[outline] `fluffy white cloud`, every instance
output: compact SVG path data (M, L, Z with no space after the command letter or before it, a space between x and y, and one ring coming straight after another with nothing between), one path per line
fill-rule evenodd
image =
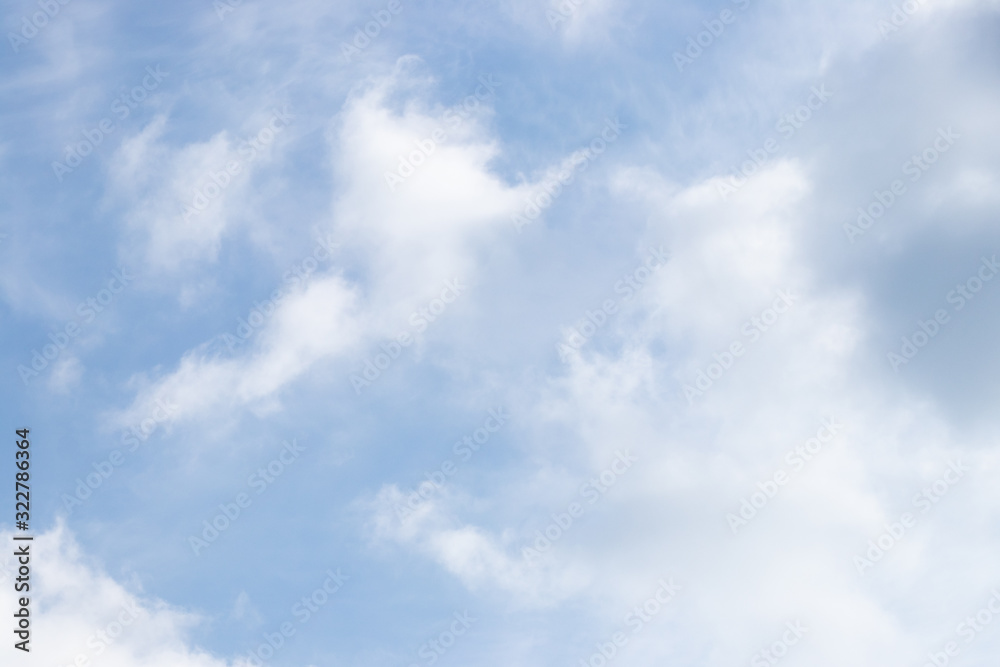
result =
M333 148L339 194L333 204L331 232L343 246L344 253L360 258L365 275L364 283L344 279L341 266L318 270L307 286L287 296L262 328L259 348L231 359L218 359L202 348L187 352L176 370L156 380L137 376L132 382L141 389L134 405L116 420L124 425L138 422L150 414L158 398L179 406L175 420L207 414L214 410L271 403L279 391L321 361L331 361L409 329L408 316L441 294L447 281L457 280L466 287L476 274L477 254L501 233L511 233L510 213L520 205L528 186L508 186L489 169L498 149L482 122L491 92L485 85L478 88L480 109L430 108L418 99L411 99L400 114L393 111L388 98L412 83L415 59L405 58L391 77L370 82L353 94L334 123L337 130ZM150 252L164 262L187 249L206 253L216 248L228 221L225 199L217 215L208 210L184 224L176 217L151 216L147 221L154 237ZM176 177L167 188L151 187L158 195L143 200L140 210L159 210L165 192L177 197L194 183L189 175L232 158L230 144L224 134L166 160ZM141 167L153 155L167 152L158 142L165 120L161 119L124 147L118 177L138 171L143 173L132 188L141 189L156 176Z
M920 662L924 636L945 640L970 609L986 601L1000 570L982 550L982 539L970 537L984 516L967 508L996 504L987 479L998 457L984 452L988 437L956 434L935 405L902 389L867 349L871 323L858 287L822 287L811 245L802 242L802 201L811 190L808 178L796 162L780 162L761 172L730 203L721 203L712 180L682 189L649 172L627 171L617 181L619 194L647 201L650 213L649 244L669 239L672 259L613 323L620 352L584 351L570 357L566 372L541 387L520 386L511 392L532 432L557 423L575 438L574 452L537 439L524 443L527 454L565 466L554 478L546 466L525 481L521 471L487 498L452 490L423 503L413 517L402 523L391 510L406 499L394 485L384 488L375 504L374 535L427 555L474 591L486 587L505 592L515 604L531 605L579 596L602 601L609 633L624 629L628 611L648 598L661 577L673 577L684 587L667 614L675 621L634 640L622 664L644 664L667 655L690 661L707 645L703 665L741 664L783 635L786 622L801 622L808 631L793 653L814 665ZM576 484L595 476L624 448L641 461L609 488L599 511L589 512L546 555L545 567L528 568L510 553L531 541L532 521L516 527L480 508L503 506L535 518L562 511ZM951 573L956 586L919 605L920 620L899 611L892 591L912 587L954 567L955 559L967 564L963 574ZM795 304L764 330L755 325L781 288L795 293ZM868 551L886 530L898 531L907 511L917 524L883 541L884 553ZM715 378L689 403L681 386L696 385L699 370ZM744 344L742 355L717 362L735 340ZM938 483L934 498L920 502L914 497ZM565 500L554 499L543 487L567 490ZM949 538L960 541L938 551L930 545ZM945 495L938 496L944 478L951 482ZM720 362L721 377L708 368Z
M178 609L161 600L145 597L141 591L116 581L90 562L64 524L59 524L50 531L36 536L30 544L31 589L30 594L31 631L30 656L33 662L57 666L87 664L108 667L238 667L243 664L217 658L191 644L190 631L204 620L194 613ZM0 604L9 613L18 608L12 581L16 575L16 559L7 557L3 569L3 584L0 588ZM11 532L2 532L0 536L5 545L14 544Z
M272 403L275 393L308 370L317 361L335 356L353 348L359 341L363 331L355 292L338 275L315 279L305 287L284 297L264 326L259 347L254 353L232 358L221 358L210 353L207 346L188 352L177 369L164 377L151 381L140 375L131 380L138 389L138 395L130 408L113 418L120 425L137 424L152 415L161 400L172 408L170 420L183 420Z

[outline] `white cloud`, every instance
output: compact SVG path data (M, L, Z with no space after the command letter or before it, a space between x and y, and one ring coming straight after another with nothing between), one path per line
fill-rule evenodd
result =
M50 665L80 664L81 656L104 667L230 667L230 662L213 656L193 645L189 637L191 630L204 620L195 614L173 607L161 600L150 598L117 582L90 562L64 525L60 524L30 542L31 589L30 594L31 631L30 654L34 662ZM19 607L10 580L15 574L5 568L5 581L0 590L0 604L9 614ZM12 542L10 532L2 532L0 536L4 544L21 546L24 542Z
M136 376L131 382L140 387L137 398L129 409L117 415L115 421L120 425L138 424L153 411L158 399L177 407L171 420L185 420L268 403L286 385L303 374L314 364L354 348L363 333L361 316L357 313L357 294L338 275L315 279L304 289L293 292L284 298L262 332L259 351L228 359L211 356L205 348L193 349L183 357L178 368L163 378L151 381L143 376Z
M502 6L507 15L523 30L541 40L547 41L555 37L569 46L593 48L598 45L607 46L609 42L610 27L614 27L617 19L616 15L630 4L619 0L549 0L545 3L531 2L524 0L506 0Z
M482 499L456 492L442 493L402 525L391 510L404 496L395 486L384 487L372 511L376 535L433 559L470 589L503 590L515 604L528 605L579 595L597 601L611 631L660 577L673 576L683 585L674 622L632 644L626 664L638 664L712 645L700 663L713 666L746 662L759 649L781 638L784 622L801 620L810 630L796 653L812 665L873 665L919 660L923 637L945 636L1000 575L1000 569L974 546L977 521L964 508L996 505L986 479L998 460L981 437L958 436L933 404L899 389L880 367L872 368L866 345L871 321L858 288L819 286L811 246L801 242L800 205L811 184L795 162L781 162L761 172L730 204L720 204L712 180L681 189L648 172L626 172L620 190L647 200L652 220L647 243L669 238L672 257L616 326L623 351L611 355L586 349L544 387L515 387L529 431L557 423L573 434L573 454L540 439L526 442L527 454L595 473L622 447L631 447L642 462L606 494L607 511L589 514L572 536L554 545L545 567L527 569L510 553L526 539L501 519L477 518L493 531L459 520L472 506L514 507L543 516L561 509L523 480L511 481ZM680 388L733 340L747 341L739 326L772 300L773 289L795 288L799 302L691 406ZM830 416L843 425L836 437L734 535L726 518L778 470L793 471L785 453L804 444ZM899 611L894 594L948 570L954 557L968 564L952 591L920 607L920 619ZM907 510L919 523L861 577L854 558ZM938 479L959 458L972 468L947 499L924 514L911 497ZM942 551L927 546L951 534L958 542ZM545 466L535 477L550 479Z
M372 513L371 536L376 544L386 540L417 551L436 562L471 590L479 592L497 589L509 593L517 605L527 607L551 607L589 584L593 574L580 567L561 567L542 554L526 557L521 547L530 547L526 537L507 532L499 538L476 526L462 523L447 507L459 507L463 502L444 491L442 500L432 499L424 502L415 510L406 510L406 496L394 485L387 485L381 489L374 500L359 505Z
M401 116L393 113L386 98L406 83L412 59L404 59L393 78L373 82L350 99L336 123L335 161L340 192L333 206L334 236L345 243L345 250L362 259L367 284L348 283L337 266L327 273L318 272L303 291L288 296L262 330L260 348L231 359L212 359L204 348L187 352L176 370L158 380L137 376L133 382L142 388L133 406L118 418L119 423L130 424L148 414L158 397L180 406L176 419L208 414L215 410L272 403L280 390L322 361L331 361L407 329L409 315L440 293L445 280L470 281L476 272L476 255L490 242L512 231L509 215L521 203L526 186L509 187L490 171L489 164L499 149L473 117L456 128L442 121L443 109L427 110L416 100L409 102ZM175 249L189 247L206 251L216 243L225 225L194 230L191 237L175 230L177 219L152 217L152 230L163 228L163 243L152 243L153 252L176 258ZM420 167L393 193L386 184L385 173L398 167L399 155L407 155L443 125L447 136ZM152 154L166 150L156 144L163 120L127 145L120 170L123 179ZM220 162L226 154L224 136L190 150L190 156L172 158L176 175L199 171L188 164L196 158L202 166ZM175 180L169 190L177 194L185 190Z
M48 383L49 390L58 393L67 393L78 384L84 370L83 366L79 359L75 357L67 357L58 360L54 363Z
M144 268L151 272L173 271L196 262L214 261L226 235L231 233L236 222L253 210L250 187L255 173L269 164L283 143L283 135L295 116L277 110L258 114L234 137L225 129L205 140L173 148L166 137L169 119L160 114L138 134L123 141L111 161L109 202L127 206L125 218L132 240L125 252L136 265L141 263L132 256L140 254Z

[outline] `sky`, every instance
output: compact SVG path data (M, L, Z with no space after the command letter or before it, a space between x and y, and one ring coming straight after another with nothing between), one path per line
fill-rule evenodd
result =
M30 428L31 653L5 642L2 665L141 667L687 666L984 665L1000 649L1000 453L997 449L1000 289L1000 2L993 0L820 1L458 0L116 2L109 0L5 0L0 69L0 415L9 435ZM14 498L0 517L0 609L15 613ZM0 457L0 476L15 476L15 444Z

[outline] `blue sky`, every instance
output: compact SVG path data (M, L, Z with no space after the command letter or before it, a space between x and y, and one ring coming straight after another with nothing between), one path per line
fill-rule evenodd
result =
M960 625L988 605L998 585L996 404L998 280L1000 5L995 1L658 3L636 0L456 2L120 3L5 2L0 84L0 352L9 377L0 386L6 428L31 427L38 589L34 656L13 655L11 664L179 665L183 667L448 665L765 665L921 665L950 645L971 666L997 653L996 627ZM9 560L0 560L4 609L14 604Z

